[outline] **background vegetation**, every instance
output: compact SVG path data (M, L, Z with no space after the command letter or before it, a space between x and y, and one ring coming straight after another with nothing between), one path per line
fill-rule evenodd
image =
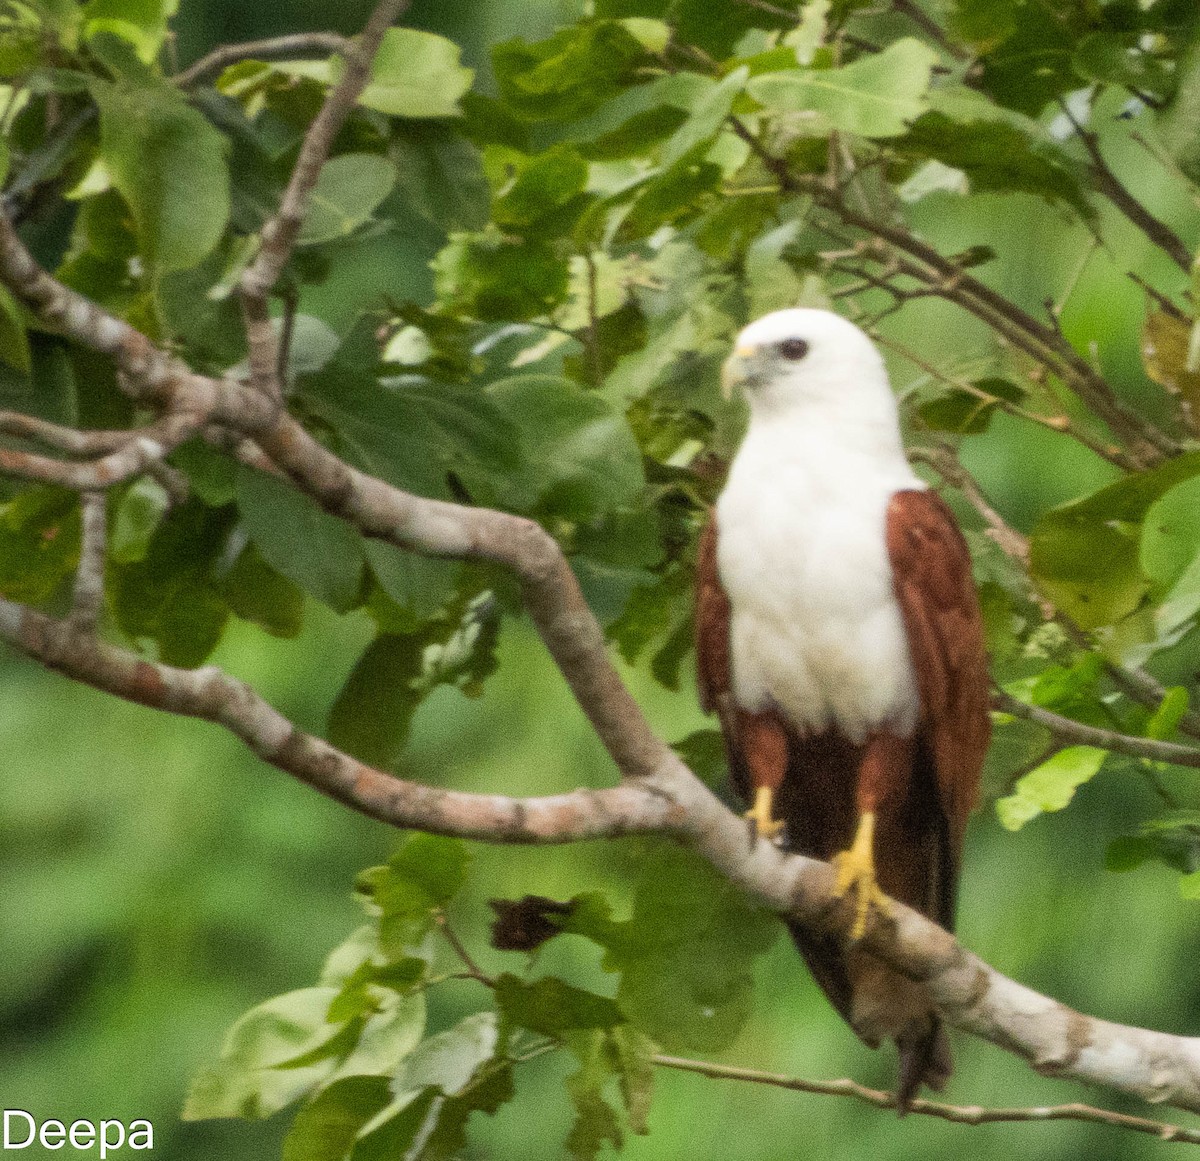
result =
M290 1113L264 1121L178 1121L190 1078L217 1055L225 1029L250 1005L316 980L326 954L362 921L352 890L356 873L390 855L398 838L264 767L220 730L114 701L5 653L0 659L0 726L5 764L0 808L0 1103L46 1116L152 1118L160 1159L275 1156ZM962 888L960 938L997 968L1073 1006L1117 1021L1200 1035L1200 926L1184 873L1196 871L1188 822L1170 829L1166 852L1144 824L1196 803L1193 772L1113 758L1076 793L1068 811L1045 813L1014 832L1001 825L994 804L1045 739L1003 727L990 773L989 799L972 825ZM993 194L981 179L969 197L938 191L906 207L908 222L943 253L987 256L986 280L1035 313L1047 299L1061 306L1062 331L1125 395L1150 412L1165 407L1146 373L1141 346L1149 299L1127 270L1184 304L1172 262L1105 203L1086 215L1065 195L1018 191L1010 173ZM1146 1156L1163 1145L1076 1123L958 1127L915 1117L903 1122L845 1101L660 1072L647 1136L627 1136L627 1157L915 1157L970 1150L979 1156ZM528 794L611 781L612 768L527 624L506 618L497 644L498 674L474 698L443 684L419 705L397 770L430 784ZM957 428L961 458L1011 525L1028 533L1051 508L1118 479L1121 469L1061 434L998 411L977 423L908 409L919 435ZM432 262L455 224L421 200L463 192L434 182L386 201L370 227L341 242L325 278L301 286L301 311L345 337L363 300L432 302ZM894 1060L864 1050L829 1009L784 938L755 961L754 1009L721 1060L810 1077L846 1075L888 1088ZM378 624L361 608L340 616L307 598L301 637L283 642L247 621L231 623L213 656L303 726L317 732ZM653 845L629 841L546 850L471 847L472 870L453 923L487 972L521 971L520 956L487 947L488 899L604 890L623 915ZM561 1088L570 1065L555 1057L526 1064L515 1102L469 1123L467 1157L558 1156L573 1120ZM455 39L485 92L495 92L488 48L517 34L531 42L579 14L572 3L415 3L405 22ZM366 5L252 5L190 0L175 19L178 60L185 65L216 44L313 28L359 29ZM1006 364L985 327L943 300L917 299L885 323L884 332L960 379L982 381ZM1137 143L1118 120L1129 94L1110 93L1095 122L1108 160L1144 204L1194 248L1200 231L1189 181ZM957 1071L949 1097L957 1102L1022 1106L1091 1098L1084 1090L1037 1077L1008 1054L956 1036ZM703 728L686 660L674 692L650 672L663 655L625 636L626 675L663 736L677 740ZM1025 624L1004 647L1012 681L1060 664L1072 696L1103 702L1059 641ZM536 968L611 995L614 986L589 942L565 937L546 946ZM1167 686L1189 686L1200 662L1194 632L1172 647L1155 640L1154 669ZM922 407L963 405L908 360L889 355L895 387ZM462 979L431 992L430 1028L448 1027L478 1006L477 982ZM768 246L748 312L774 305L772 295L807 292L803 262L782 276ZM1072 5L957 5L980 18L1012 8L1029 26ZM71 211L33 221L42 246L66 248ZM441 258L442 300L473 291ZM1106 869L1116 839L1129 867L1141 852L1160 855L1121 875ZM1187 60L1188 27L1169 27L1170 63ZM883 16L862 34L897 39L896 16ZM1052 104L1027 110L1049 125L1060 115ZM570 130L581 141L608 126ZM558 130L538 125L544 149ZM674 603L646 615L676 615Z

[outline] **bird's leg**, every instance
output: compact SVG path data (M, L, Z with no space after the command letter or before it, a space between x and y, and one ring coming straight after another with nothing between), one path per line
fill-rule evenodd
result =
M852 942L860 939L865 932L872 907L885 916L890 914L890 901L877 883L874 842L877 809L890 801L903 800L911 770L912 739L881 731L869 738L859 770L856 793L859 823L851 846L832 859L836 875L834 894L841 897L855 892L855 910L850 935Z
M773 817L773 808L774 790L771 786L761 785L755 788L755 796L753 805L744 815L750 826L752 840L760 836L769 840L774 840L783 832L784 822Z
M773 809L775 793L782 784L787 770L787 733L775 712L751 713L741 711L738 715L739 738L749 771L750 787L754 794L752 807L745 815L749 825L752 844L759 836L773 842L783 833L784 821L774 818Z
M857 831L851 847L834 857L833 864L836 874L834 893L839 897L855 891L855 915L850 934L851 940L857 941L865 932L870 909L875 906L883 916L890 913L890 901L878 886L875 873L874 850L875 812L867 811L861 815Z

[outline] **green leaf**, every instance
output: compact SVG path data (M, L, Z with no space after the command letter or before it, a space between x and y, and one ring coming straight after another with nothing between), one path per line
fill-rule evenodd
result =
M490 591L471 598L457 623L433 622L412 633L381 633L360 658L331 709L328 728L331 742L363 761L384 769L394 766L406 741L413 713L423 697L438 684L453 684L468 696L475 696L496 666L494 651L498 634L499 608Z
M696 104L690 116L665 145L660 163L665 167L672 165L701 144L710 143L724 126L736 97L743 91L749 78L749 69L744 66L732 71L710 89Z
M128 563L144 559L153 536L170 508L171 500L163 486L150 477L142 477L125 490L116 506L109 541L109 559L117 563Z
M469 858L467 850L461 841L426 835L415 835L407 839L386 866L374 868L359 875L357 890L381 910L380 943L383 952L395 959L402 957L405 948L419 943L433 924L435 913L447 905L464 884Z
M638 1135L648 1135L648 1117L652 1099L654 1079L654 1056L658 1046L632 1026L622 1025L611 1030L611 1041L615 1052L619 1083L631 1130Z
M1163 144L1179 166L1193 182L1200 181L1200 37L1194 37L1177 63L1175 93L1164 109L1157 113L1158 132Z
M522 488L514 497L518 507L544 509L569 520L588 520L629 503L640 493L644 483L640 451L625 419L602 398L586 392L567 379L527 374L502 380L489 386L488 396L521 432L529 449L530 470Z
M297 1113L283 1143L282 1161L343 1161L361 1128L389 1103L388 1079L383 1076L349 1076L334 1082L323 1090Z
M143 63L152 64L157 57L167 36L169 19L175 15L179 6L179 0L89 0L83 11L83 37L90 38L103 33L111 33L129 42L136 50Z
M1169 689L1145 727L1145 737L1157 740L1171 740L1176 734L1179 726L1189 708L1189 695L1187 689L1181 685Z
M451 600L462 567L459 562L439 559L400 549L388 543L372 539L365 541L363 547L371 572L388 597L410 613L416 622L430 617Z
M1195 409L1200 408L1200 371L1189 368L1189 357L1194 325L1163 310L1158 309L1148 312L1142 335L1142 354L1146 375Z
M112 82L92 77L91 89L100 111L100 155L114 184L133 214L141 253L152 268L160 272L193 267L212 251L223 234L230 214L230 191L223 136L175 88L143 67L124 43L103 35L92 42L94 51L104 46L103 62L117 75Z
M0 508L0 594L11 601L36 606L48 603L73 575L79 556L80 519L78 497L69 491L39 485L22 492Z
M958 434L979 434L986 430L994 413L999 409L1001 401L1020 404L1026 393L1006 380L990 378L977 381L972 385L989 398L956 387L946 391L918 407L918 413L923 423L932 430L952 432Z
M408 1158L415 1139L426 1130L431 1113L436 1117L435 1103L443 1100L433 1088L416 1095L408 1094L394 1102L381 1113L381 1120L357 1140L349 1161L394 1161L398 1158Z
M240 518L266 563L337 612L347 612L360 602L364 559L361 538L348 524L320 510L315 503L286 483L247 467L239 467L236 483Z
M439 125L410 125L399 127L393 134L389 154L398 174L398 191L417 214L446 231L480 230L487 224L489 213L490 191L477 150L469 141Z
M722 787L728 774L726 755L723 736L720 730L705 729L695 731L679 741L672 744L672 748L692 771L710 788Z
M888 46L884 51L863 58L841 68L797 70L752 77L747 86L749 94L773 111L786 112L804 110L821 115L828 126L841 131L874 138L898 137L905 132L909 124L928 109L926 97L936 52L915 38L904 38Z
M1194 872L1200 859L1200 812L1185 809L1169 811L1162 816L1142 822L1137 834L1120 836L1112 841L1106 851L1106 868L1121 873L1135 869L1150 861L1157 861L1186 876Z
M23 314L8 288L0 287L0 359L19 372L29 374L32 368L30 347ZM0 156L0 183L2 183L3 162L4 158Z
M971 192L1026 192L1071 207L1088 221L1096 216L1083 191L1088 183L1083 168L1037 121L994 104L973 91L951 87L937 90L930 95L932 110L916 120L908 132L893 144L898 156L915 160L933 159L967 174Z
M233 511L228 508L212 510L194 498L175 508L155 530L141 558L109 568L108 585L116 618L121 630L133 640L154 642L161 660L172 665L190 668L202 664L219 642L229 611L215 574L233 526Z
M1153 582L1152 594L1159 602L1154 618L1159 631L1166 634L1200 612L1200 522L1196 508L1200 500L1200 479L1187 480L1168 491L1150 507L1143 524L1139 555L1141 568Z
M1075 49L1073 60L1075 70L1084 78L1122 86L1136 93L1148 93L1162 97L1169 96L1173 88L1171 71L1142 44L1145 34L1139 28L1121 32L1105 29L1091 33L1083 38Z
M698 857L663 843L650 845L640 863L641 872L630 920L613 924L601 900L578 897L562 929L585 935L606 948L605 967L621 972L616 1003L638 1030L672 1051L716 1052L730 1043L749 1017L752 1005L753 961L773 943L780 928L774 917L757 908Z
M615 1071L609 1033L597 1031L590 1034L577 1034L572 1047L580 1061L580 1069L566 1079L567 1090L575 1107L576 1116L565 1143L569 1154L580 1161L594 1161L606 1141L619 1150L623 1144L623 1136L616 1111L604 1098L603 1087Z
M245 1013L227 1032L218 1064L202 1069L192 1081L182 1114L184 1121L223 1117L263 1118L271 1115L319 1083L336 1067L334 1059L327 1059L299 1068L278 1068L281 1064L319 1048L340 1034L341 1027L327 1023L325 1014L337 990L329 986L298 990L274 997Z
M461 49L450 40L432 33L410 28L388 28L372 65L370 81L359 98L359 104L392 115L408 118L452 117L460 113L458 101L471 88L474 71L461 65Z
M352 670L331 708L328 723L328 735L332 744L368 764L384 770L393 768L405 746L413 714L423 694L416 687L422 672L422 654L427 640L423 634L381 635L369 645Z
M257 625L272 636L283 638L293 638L299 635L303 625L304 597L300 589L266 562L254 544L249 542L238 556L231 569L222 578L222 594L233 612L241 619Z
M784 36L783 42L793 49L798 63L802 66L806 67L811 65L817 51L825 41L827 29L827 19L831 6L831 0L808 0L802 5L800 23L797 28Z
M579 199L587 182L588 167L582 156L571 146L559 145L528 159L513 153L506 154L516 165L508 165L504 191L496 197L493 208L493 220L507 232L534 233L541 237L561 233L570 228L582 205Z
M532 240L522 241L503 235L492 226L477 234L452 234L447 244L432 263L437 294L449 310L486 321L514 321L539 317L548 313L565 297L568 287L568 271L549 244Z
M1139 564L1139 543L1142 523L1153 502L1177 484L1200 474L1200 452L1188 452L1155 469L1125 478L1083 499L1054 508L1040 519L1031 536L1031 574L1044 594L1085 629L1113 624L1136 608L1150 585Z
M496 981L496 1001L499 1012L515 1025L555 1038L568 1031L615 1028L625 1019L614 1000L572 986L555 977L548 977L531 982L525 982L506 972Z
M433 1087L448 1096L457 1095L465 1088L481 1064L493 1057L498 1039L496 1016L494 1012L480 1012L466 1017L451 1029L428 1038L408 1057L394 1078L392 1089L397 1094Z
M710 0L675 0L669 7L677 39L697 46L718 59L728 56L745 33L754 28L789 29L795 25L797 4L782 5L775 9L765 9L739 3L725 3L715 4Z
M648 58L641 42L618 22L605 20L566 28L545 40L531 44L517 38L497 45L492 49L492 60L502 98L515 112L530 120L570 120L585 117L636 80L635 68Z
M312 193L308 210L297 240L302 245L326 242L348 235L366 222L391 191L396 181L396 170L392 163L379 155L367 153L342 154L330 160L322 169Z
M1007 830L1015 831L1040 814L1061 810L1069 804L1077 788L1095 775L1108 755L1108 751L1088 746L1076 746L1063 749L1019 780L1013 793L996 801L998 819Z
M645 153L654 145L675 133L688 119L688 112L670 104L659 104L634 114L615 128L580 146L582 155L592 161L612 161Z
M622 242L647 237L664 225L678 224L703 209L702 197L716 188L723 175L720 165L704 159L710 148L707 142L701 144L643 184L637 192L632 207L621 222L618 237Z
M1047 103L1079 87L1079 77L1072 63L1076 46L1089 29L1090 17L1084 6L1023 3L1016 7L1004 0L998 5L992 0L982 0L982 5L1006 9L997 14L996 25L1006 30L1000 42L982 57L976 83L1000 104L1031 116L1037 116Z

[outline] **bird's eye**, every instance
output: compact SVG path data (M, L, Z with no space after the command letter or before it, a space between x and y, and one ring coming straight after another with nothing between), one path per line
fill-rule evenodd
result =
M790 338L782 341L779 345L780 354L785 358L792 361L797 361L805 357L809 349L809 345L805 340L798 338Z

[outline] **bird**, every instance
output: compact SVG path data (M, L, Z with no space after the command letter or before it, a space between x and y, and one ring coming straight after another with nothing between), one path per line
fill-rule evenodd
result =
M890 899L899 900L953 931L963 841L990 738L988 663L969 549L948 505L913 472L904 452L896 403L880 352L861 328L830 310L796 307L773 312L745 326L721 372L725 395L739 388L749 406L749 424L698 544L694 611L699 695L704 710L718 714L733 785L745 802L753 841L778 841L788 850L834 863L836 893L854 906L848 938L788 925L794 942L835 1009L871 1048L893 1039L899 1051L896 1105L902 1116L922 1084L940 1091L953 1069L945 1029L922 985L898 974L858 945L874 913L890 914Z

